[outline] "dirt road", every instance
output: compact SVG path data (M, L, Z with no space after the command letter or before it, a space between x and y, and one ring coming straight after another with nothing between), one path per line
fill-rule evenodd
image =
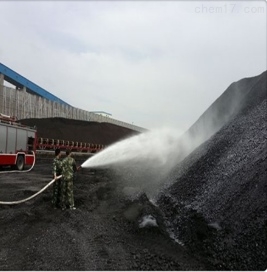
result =
M133 201L126 199L121 193L115 181L115 177L111 170L93 170L83 169L76 176L74 192L77 210L73 211L68 210L64 211L53 209L51 205L52 187L34 199L22 204L12 206L0 205L0 270L212 270L216 269L203 260L189 254L184 247L174 242L158 227L140 228L138 221L145 212L153 209L145 198ZM27 173L18 173L0 174L0 201L11 201L23 199L37 192L51 180L51 159L38 159L34 169Z

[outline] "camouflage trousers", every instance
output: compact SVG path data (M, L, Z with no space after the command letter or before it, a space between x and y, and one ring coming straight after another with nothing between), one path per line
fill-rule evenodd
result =
M53 184L53 190L52 203L54 207L58 207L60 205L61 191L61 179L56 180Z
M73 188L73 179L63 179L61 183L61 208L64 209L68 206L70 207L74 207L74 203Z

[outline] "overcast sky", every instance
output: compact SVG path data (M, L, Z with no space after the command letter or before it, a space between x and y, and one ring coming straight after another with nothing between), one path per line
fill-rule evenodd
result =
M190 127L199 117L225 90L233 82L246 77L256 76L266 70L266 1L96 1L0 1L0 62L52 93L73 106L90 111L104 111L112 114L113 118L150 129L170 126L182 131Z

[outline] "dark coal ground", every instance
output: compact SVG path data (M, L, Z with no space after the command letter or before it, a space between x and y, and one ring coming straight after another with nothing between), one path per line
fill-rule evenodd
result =
M119 179L111 169L93 170L84 169L77 174L75 185L75 197L78 210L62 212L51 208L51 189L30 202L16 206L0 206L1 229L0 270L249 270L253 271L265 270L267 266L267 157L266 149L267 131L266 117L267 103L266 72L256 77L243 79L230 85L228 89L211 106L188 131L183 138L201 135L205 141L177 165L166 179L165 184L169 184L158 198L156 207L152 205L144 195L132 202L122 194L123 185L119 183ZM1 190L0 201L16 200L24 198L34 193L51 180L50 173L51 161L38 158L34 171L27 173L0 175ZM58 138L70 140L67 133L80 134L78 124L73 120L68 121L72 124L63 131L65 120L50 126L56 119L47 122L42 137L56 138L48 133L60 127L62 131ZM138 223L142 216L152 214L157 220L159 228L155 227L144 229L138 228ZM181 246L168 237L171 234L185 245ZM37 118L32 125L39 127ZM107 136L102 129L102 137ZM122 138L128 137L127 132Z
M83 169L76 174L74 191L77 210L73 211L54 210L51 205L52 188L26 203L13 206L0 206L0 218L1 222L0 235L0 270L66 270L70 271L83 270L199 270L214 270L213 266L206 262L205 258L200 259L193 256L184 248L172 241L162 229L156 227L144 228L138 228L138 221L144 214L158 213L144 195L135 201L129 201L121 194L120 187L116 180L116 176L109 170L93 170ZM33 170L27 173L12 173L0 175L1 188L0 195L1 201L12 201L26 198L34 194L51 180L51 164L52 158L48 159L37 158L37 163ZM84 162L77 158L78 163Z

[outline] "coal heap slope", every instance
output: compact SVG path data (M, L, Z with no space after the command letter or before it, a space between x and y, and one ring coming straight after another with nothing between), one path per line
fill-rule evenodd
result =
M105 123L93 122L77 120L55 117L57 118L39 118L25 119L18 121L21 123L28 126L36 126L37 128L38 137L43 138L48 138L82 142L88 143L108 145L123 139L134 135L138 133L138 132L130 129L109 123Z
M175 168L170 176L170 185L160 197L158 203L164 213L169 232L184 243L186 247L196 254L202 254L219 269L228 270L265 270L267 266L267 150L266 142L267 136L266 114L267 106L266 72L257 77L245 79L233 84L221 98L215 103L221 107L216 118L221 120L220 129L210 138L196 149L179 164ZM226 117L227 122L223 123L223 111L228 112L228 104L231 108L231 90L236 90L241 94L238 107L234 114ZM198 137L196 128L205 127L202 122L194 125L194 135ZM236 93L233 94L235 100ZM214 113L214 109L209 111ZM212 120L212 116L208 117Z
M208 139L221 128L231 119L243 109L247 107L252 107L256 103L257 105L259 99L264 99L266 92L266 86L264 86L265 82L266 72L263 72L261 75L249 78L245 78L231 84L223 93L199 118L190 128L184 135L185 141L187 141L189 136L191 140L191 151ZM257 100L255 96L259 96Z

